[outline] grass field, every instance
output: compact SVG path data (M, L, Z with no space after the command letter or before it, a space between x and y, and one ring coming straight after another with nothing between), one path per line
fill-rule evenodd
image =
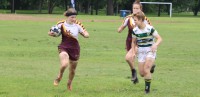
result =
M65 71L65 76L58 87L53 87L53 80L57 75L59 67L59 62L57 50L57 46L60 42L60 38L53 38L48 36L47 33L50 27L58 21L63 19L62 15L33 15L13 15L11 19L6 15L0 15L0 97L200 97L199 90L200 82L200 64L200 53L199 49L200 41L200 34L199 29L200 23L200 18L190 17L176 17L172 18L166 17L149 17L155 27L163 38L163 42L158 50L156 63L157 65L155 73L153 75L153 79L151 87L151 92L148 96L144 94L144 83L143 78L139 77L139 84L133 85L130 80L130 72L128 64L124 61L125 51L125 40L127 33L127 29L120 34L116 32L117 28L121 25L122 18L114 16L94 16L82 15L78 16L90 34L90 39L85 39L80 36L79 39L81 47L81 57L77 69L76 75L73 84L73 90L70 92L66 90L66 85L68 74L68 70Z

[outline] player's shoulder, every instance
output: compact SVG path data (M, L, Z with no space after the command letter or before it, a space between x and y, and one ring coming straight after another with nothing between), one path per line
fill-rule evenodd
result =
M146 24L146 28L152 29L154 27L148 24Z
M144 19L148 21L149 20L147 16L145 16Z
M128 19L132 18L133 14L130 14L128 15L123 19Z
M75 24L72 26L78 27L76 28L81 28L81 25L77 23L73 23Z
M148 24L146 24L146 28L147 32L154 32L155 31L154 27Z
M74 23L77 24L81 25L82 24L81 21L77 20L75 20Z
M60 20L62 21L58 21L57 24L58 26L58 24L62 24L66 21L64 20Z

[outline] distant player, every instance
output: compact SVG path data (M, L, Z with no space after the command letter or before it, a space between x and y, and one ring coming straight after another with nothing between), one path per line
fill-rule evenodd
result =
M61 80L63 76L63 74L66 68L69 66L69 78L67 84L67 86L68 90L72 90L72 82L75 75L75 72L79 58L80 54L80 48L78 40L78 34L80 34L84 37L87 38L89 37L89 33L81 26L79 25L82 25L78 22L76 20L77 13L75 9L71 8L70 8L63 14L68 18L64 21L62 21L58 22L57 26L61 29L62 39L62 40L59 46L58 47L60 62L61 63L59 73L57 77L54 81L54 85L57 86ZM53 32L49 31L51 32L48 32L49 35L54 37L55 36Z
M136 25L137 26L133 29L132 34L132 53L136 55L135 48L137 45L138 47L137 53L139 65L139 72L142 77L144 77L145 81L145 93L149 93L150 92L150 88L151 80L152 79L150 70L153 65L154 62L156 57L156 53L157 49L160 44L162 40L161 36L158 33L153 27L149 25L144 23L145 18L145 14L144 16L143 12L139 12L135 14L134 15L133 17ZM156 38L156 43L155 41Z
M133 3L132 8L133 13L130 15L129 15L126 17L125 18L122 24L118 29L118 31L119 33L123 31L127 25L128 27L128 33L126 41L126 47L127 53L125 57L126 60L130 67L132 73L132 77L131 80L132 80L134 84L138 83L137 73L134 65L134 61L135 57L133 56L131 47L132 37L132 31L134 27L135 29L135 23L132 16L136 13L142 11L142 6L140 2L140 0L137 0ZM146 18L148 17L145 17L144 23L147 24L151 25L150 21ZM152 68L152 71L154 71L153 69L155 68Z

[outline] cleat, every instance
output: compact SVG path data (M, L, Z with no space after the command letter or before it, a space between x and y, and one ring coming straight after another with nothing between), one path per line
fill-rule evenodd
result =
M133 79L132 77L132 82L135 84L139 83L139 81L137 77Z
M151 92L146 90L145 89L145 94L149 94Z
M137 77L137 76L136 72L134 76L133 74L132 77L131 81L135 84L139 83L139 81Z
M131 81L135 84L139 83L139 81L137 77L137 73L136 70L134 74L133 72L132 75Z
M153 73L154 73L154 70L156 66L154 63L153 66L151 68L150 72Z

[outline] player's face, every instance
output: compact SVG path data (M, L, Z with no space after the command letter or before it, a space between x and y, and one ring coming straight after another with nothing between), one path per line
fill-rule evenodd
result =
M134 17L134 21L137 26L141 26L142 22L142 20L140 20L136 17Z
M68 16L67 20L71 23L74 23L76 20L76 15L70 15L72 16Z
M133 4L132 11L133 9L133 14L135 14L141 11L140 7L141 6L137 4Z

